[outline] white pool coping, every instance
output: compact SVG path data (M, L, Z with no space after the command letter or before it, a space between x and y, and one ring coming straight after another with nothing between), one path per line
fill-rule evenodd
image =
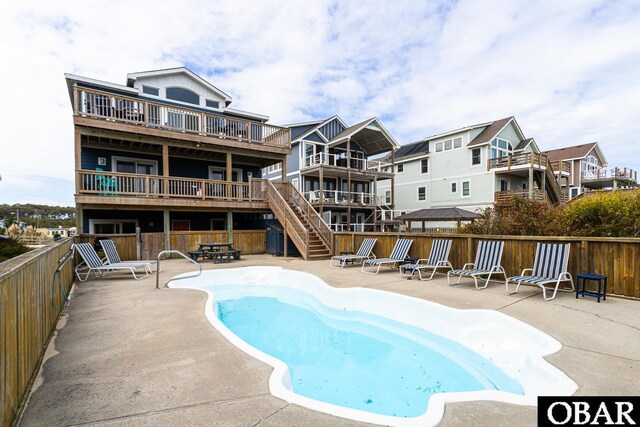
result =
M571 396L578 388L577 384L543 358L562 349L561 343L538 329L500 312L480 309L460 310L425 300L385 291L363 288L334 288L312 274L268 266L257 266L203 271L200 276L179 279L194 273L187 273L176 276L169 282L168 287L201 290L209 295L204 309L207 319L227 340L246 353L274 368L269 380L270 391L273 396L304 407L336 416L369 423L394 426L416 426L437 425L444 416L445 403L486 400L536 407L538 395ZM247 344L223 324L217 317L214 292L203 288L212 284L221 285L247 284L269 286L288 287L307 292L329 307L371 313L418 327L460 343L489 360L520 383L525 395L492 390L435 394L431 396L427 411L421 416L408 418L388 416L334 405L299 395L292 391L288 366L283 362Z

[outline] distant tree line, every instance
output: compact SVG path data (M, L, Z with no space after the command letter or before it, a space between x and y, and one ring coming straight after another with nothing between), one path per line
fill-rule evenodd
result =
M32 204L0 204L0 218L5 225L0 224L0 232L6 231L9 226L15 223L24 222L26 226L30 225L36 228L56 228L60 226L66 228L76 226L75 213L75 207L55 206Z

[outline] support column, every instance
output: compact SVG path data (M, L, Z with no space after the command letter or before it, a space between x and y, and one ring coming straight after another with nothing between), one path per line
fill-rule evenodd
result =
M323 200L324 196L323 185L323 167L324 166L320 165L319 170L319 190L320 188L319 195L319 202L320 204L319 209L319 213L321 217L323 213Z
M227 199L233 199L231 184L232 180L232 155L229 151L226 154L226 174L225 174L227 185L226 183Z
M347 141L347 151L346 155L347 159L348 183L348 189L347 193L349 198L347 208L347 228L350 232L351 220L351 206L352 202L351 183L351 150L350 137Z
M169 250L170 248L170 227L171 229L170 220L170 214L169 209L164 208L163 213L163 224L164 230L165 246L165 250Z
M534 183L533 168L531 167L529 168L528 185L528 195L529 199L532 199L533 197L533 189Z
M394 176L395 178L395 150L392 150L392 159L391 157L392 163L391 169L392 173L391 184L390 190L391 188L391 204L395 209L395 184L394 186L395 181Z
M82 170L81 161L81 136L80 132L76 130L74 136L74 141L75 149L74 147L75 152L74 153L75 157L74 162L75 162L74 166L76 171L75 175L76 189L76 195L78 195L82 188L82 182L80 177L77 171Z
M543 170L541 173L541 189L544 195L545 193L546 195L546 174Z
M163 191L164 197L169 197L169 183L168 179L169 175L169 148L167 143L164 143L162 147L162 151L163 173ZM204 188L203 191L204 194Z
M285 182L287 181L287 155L283 156L282 165L282 181Z
M83 207L81 204L77 204L76 207L76 222L77 234L79 235L84 233L85 232L84 227L84 222Z
M234 244L233 243L233 213L230 208L228 211L227 209L227 217L226 221L228 237L228 243Z
M379 203L378 205L377 183L377 173L378 172L374 173L374 177L372 193L374 198L374 202L373 223L373 232L377 231L377 216ZM382 231L384 230L379 230Z

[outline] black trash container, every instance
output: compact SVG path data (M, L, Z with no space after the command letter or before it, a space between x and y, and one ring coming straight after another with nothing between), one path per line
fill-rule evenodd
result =
M266 252L278 256L284 256L284 227L276 220L271 220L266 222ZM287 255L290 257L296 257L301 255L293 243L289 237L288 239L288 251Z

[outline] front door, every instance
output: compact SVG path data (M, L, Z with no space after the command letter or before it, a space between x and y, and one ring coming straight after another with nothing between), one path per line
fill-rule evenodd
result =
M500 191L509 191L510 182L507 180L500 180Z
M355 214L355 219L356 225L355 223L354 231L359 232L363 232L364 230L365 214L360 212Z

